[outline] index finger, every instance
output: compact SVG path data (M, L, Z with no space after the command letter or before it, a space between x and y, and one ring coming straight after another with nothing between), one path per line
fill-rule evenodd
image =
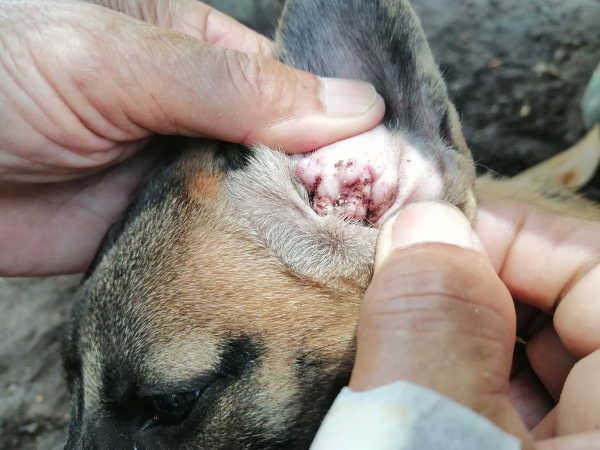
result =
M489 255L495 269L514 297L547 312L554 312L554 323L560 338L569 350L580 356L587 354L600 346L600 332L597 326L600 321L600 239L600 223L586 220L560 216L528 204L494 199L484 199L481 203L476 230Z
M126 2L115 0L92 0L93 2L120 12L149 23L182 32L216 46L248 53L258 53L271 57L273 53L273 42L264 36L250 29L232 18L205 4L195 0L171 0L163 1L133 0Z

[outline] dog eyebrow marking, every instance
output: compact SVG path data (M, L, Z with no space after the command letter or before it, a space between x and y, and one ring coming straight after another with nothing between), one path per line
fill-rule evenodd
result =
M217 373L225 374L232 377L239 378L247 372L251 371L257 366L262 354L264 353L264 349L258 338L254 338L244 334L228 339L222 346L220 361L219 365L217 369Z
M131 400L158 395L186 392L196 390L202 390L218 379L225 380L224 387L252 371L257 367L260 358L264 351L262 345L259 340L245 335L239 335L228 338L220 347L220 353L217 366L209 369L187 380L172 382L167 381L154 383L148 386L129 386L122 390L124 380L135 381L135 374L131 373L125 374L112 372L105 369L103 384L105 397L110 398L109 402L117 405L129 402Z

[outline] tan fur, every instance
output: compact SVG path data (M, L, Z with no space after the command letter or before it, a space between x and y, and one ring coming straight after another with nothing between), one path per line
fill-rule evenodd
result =
M263 360L259 370L247 381L263 393L254 400L254 414L249 420L276 428L285 418L292 419L296 412L293 399L297 397L297 375L293 369L300 350L323 364L325 369L334 372L351 359L354 352L354 331L362 290L355 286L353 290L332 289L293 273L243 229L217 212L199 215L189 226L190 231L174 271L178 277L162 287L166 301L147 305L153 310L147 327L156 331L148 358L148 372L160 382L174 382L187 379L216 364L217 344L231 336L241 334L253 336L265 344ZM236 395L219 398L222 405L237 404Z
M199 216L190 226L190 232L183 246L185 253L180 255L174 271L178 276L172 283L164 287L167 300L159 305L153 316L157 322L155 326L170 337L177 338L172 332L182 330L202 329L202 340L206 334L217 340L224 333L228 334L242 332L261 335L267 340L295 342L302 340L308 351L323 347L321 353L324 357L339 354L340 347L324 348L336 343L335 338L352 332L353 325L348 325L356 314L360 298L356 288L353 296L347 291L335 290L295 274L254 240L250 234L223 216L207 214ZM320 330L319 334L306 336L306 327L313 327ZM177 286L177 290L169 295L173 285ZM341 342L339 346L343 348L349 343ZM219 298L216 302L206 300Z
M167 202L157 210L144 211L132 226L129 236L142 251L134 260L123 263L132 278L124 284L110 273L101 280L90 279L91 293L83 289L81 295L101 296L119 292L124 309L112 318L112 327L129 327L130 344L115 344L125 357L142 355L143 386L183 382L219 364L220 346L235 336L247 336L260 345L260 356L255 369L234 383L214 402L211 420L190 445L197 448L213 448L203 435L227 436L232 415L243 405L244 421L248 427L261 430L261 439L275 438L290 423L300 420L298 403L309 386L303 386L297 371L299 358L310 367L317 367L321 376L349 373L354 355L356 326L361 299L370 279L376 231L360 225L352 225L334 217L318 217L309 207L304 191L294 178L288 157L259 147L244 171L232 171L222 174L214 167L210 156L185 161L184 194L187 199L183 206ZM600 220L599 207L569 191L555 190L546 197L535 175L505 180L481 178L476 182L479 195L529 202L559 213ZM87 420L103 416L102 378L101 362L107 352L102 346L107 338L93 337L104 333L105 321L93 318L97 313L82 323L82 327L98 327L98 331L82 332L86 340L83 362L84 404ZM109 252L101 267L110 267L123 260L118 248ZM150 243L140 240L148 222L157 232ZM137 326L142 326L143 335L136 337Z
M66 354L73 394L72 423L67 448L150 448L247 449L307 449L321 418L341 386L348 381L354 358L356 329L361 299L371 279L378 230L334 216L321 217L312 210L306 188L298 181L290 157L261 146L247 153L237 145L205 140L175 140L174 161L167 161L142 191L124 219L113 228L77 294ZM520 200L563 214L600 220L600 208L563 186L578 187L590 177L590 145L584 144L549 163L509 180L482 177L476 182L473 162L454 106L448 103L446 89L430 53L419 22L406 0L355 2L316 0L288 2L278 34L279 52L284 62L300 68L321 70L331 76L368 77L388 91L387 112L394 111L387 125L392 132L414 134L425 153L444 167L445 199L460 207L471 220L476 216L475 189L480 196ZM160 418L161 404L182 394L195 394L192 412L174 425ZM349 6L368 13L360 23L367 31L348 28L344 14ZM384 59L399 50L405 60ZM315 28L326 12L327 23Z
M201 170L189 180L188 190L189 196L193 199L216 199L220 193L223 177L221 173L210 172Z

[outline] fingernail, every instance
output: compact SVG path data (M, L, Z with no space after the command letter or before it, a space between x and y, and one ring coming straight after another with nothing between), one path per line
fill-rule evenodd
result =
M468 219L455 207L447 203L430 201L426 202L419 202L410 204L400 210L385 223L381 228L378 240L376 256L376 268L389 256L393 250L404 248L423 243L441 243L454 245L465 248L481 251L483 248Z
M383 103L383 100L372 85L368 83L360 81L330 78L321 78L322 84L322 88L321 99L325 108L326 114L334 116L349 116L362 115L371 109L380 102Z

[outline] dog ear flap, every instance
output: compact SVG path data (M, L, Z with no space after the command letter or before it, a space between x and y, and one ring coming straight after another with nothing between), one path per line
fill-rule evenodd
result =
M441 138L451 144L452 138L449 125L447 92L439 71L434 62L420 22L407 0L288 0L282 16L277 34L279 58L291 66L314 73L320 76L359 79L372 83L385 100L387 108L385 120L387 127L408 131L422 138Z

